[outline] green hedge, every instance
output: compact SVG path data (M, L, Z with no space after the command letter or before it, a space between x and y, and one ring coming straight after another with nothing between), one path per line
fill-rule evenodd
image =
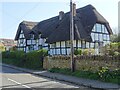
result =
M43 66L43 58L48 55L48 51L44 49L40 49L42 50L27 52L29 53L25 53L22 51L9 51L11 52L7 51L2 52L2 58L3 58L2 62L5 63L10 64L21 67L32 69L41 69Z

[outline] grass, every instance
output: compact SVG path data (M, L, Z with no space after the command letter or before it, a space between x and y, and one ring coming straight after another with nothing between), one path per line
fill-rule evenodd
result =
M103 77L105 76L101 77L99 76L98 72L86 71L79 71L71 72L71 70L69 69L63 69L57 68L53 68L49 70L50 72L55 73L61 73L62 74L74 76L80 78L85 78L89 79L98 80L105 82L115 83L116 84L120 84L120 72L118 72L115 76L115 72L113 73L114 72L109 72L109 73L105 75L108 77Z
M26 63L22 60L11 59L5 58L3 60L2 58L2 63L3 63L16 66L19 67L33 70L43 70L43 68L37 66L31 65L30 65Z

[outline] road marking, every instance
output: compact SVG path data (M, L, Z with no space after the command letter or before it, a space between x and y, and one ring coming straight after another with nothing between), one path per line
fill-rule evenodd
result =
M27 88L32 88L26 85L23 85L20 83L12 79L8 78L8 80L20 85Z

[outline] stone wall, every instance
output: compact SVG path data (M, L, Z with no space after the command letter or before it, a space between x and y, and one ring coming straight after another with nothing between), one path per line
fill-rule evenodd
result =
M86 56L78 56L74 58L75 62L75 66L76 70L90 70L95 71L97 70L101 67L107 67L111 70L114 70L120 68L119 64L118 66L120 59L119 61L119 57L115 57L99 56L90 56L92 57ZM59 68L70 68L71 64L71 62L70 57L66 56L68 57L64 56L55 56L53 57L46 57L44 58L43 67L44 69Z

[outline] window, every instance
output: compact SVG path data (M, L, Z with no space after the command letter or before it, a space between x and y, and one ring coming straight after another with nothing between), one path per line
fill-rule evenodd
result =
M56 42L56 47L60 47L60 42Z
M103 24L102 26L102 33L104 33L104 30L105 26Z
M24 34L20 34L20 37L18 38L24 38Z
M106 40L106 34L103 34L103 40Z
M90 43L90 48L94 48L94 43Z
M56 46L56 44L54 43L50 45L52 47L50 48L55 48Z
M102 34L99 34L99 41L103 41L103 37Z
M96 32L101 32L101 24L96 24Z
M65 41L62 41L61 43L61 47L65 47Z
M94 33L95 31L95 24L92 30Z
M73 43L74 47L76 47L76 41L75 39Z
M62 53L62 54L66 54L66 50L65 49L61 49Z
M89 42L86 42L86 48L89 48Z
M66 47L70 47L70 41L66 41Z
M98 40L98 34L95 34L95 40Z
M110 40L110 38L108 34L107 36L107 40Z
M56 54L60 54L60 49L56 49Z
M81 47L81 40L78 40L78 47Z
M23 30L21 30L21 33L23 33Z
M86 48L85 43L85 41L82 41L82 48Z
M95 48L98 48L98 45L100 44L96 43L95 44Z
M25 39L21 39L20 42L20 44L23 44L24 40Z
M34 39L34 34L30 34L30 38L33 39Z
M67 48L67 54L68 56L71 52L71 49L69 48Z
M108 32L105 26L104 28L104 33L108 33Z

